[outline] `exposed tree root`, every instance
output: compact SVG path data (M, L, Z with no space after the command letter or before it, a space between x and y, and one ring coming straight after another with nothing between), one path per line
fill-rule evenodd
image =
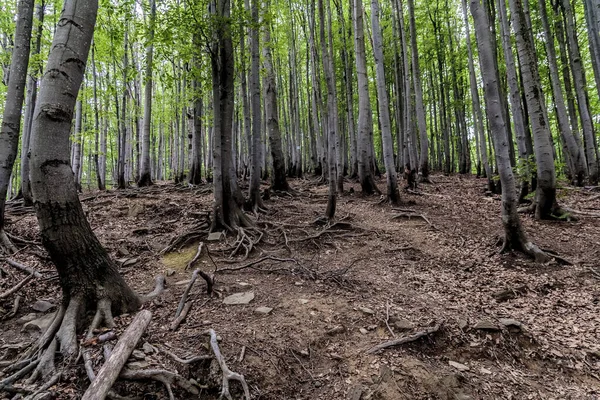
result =
M205 236L208 234L210 226L210 219L208 215L202 215L206 218L200 222L194 229L179 236L172 238L168 246L159 252L163 254L173 251L178 250L186 245L192 241Z
M242 260L245 260L255 247L260 242L264 235L262 231L255 228L242 228L240 227L236 229L238 234L235 242L232 247L233 249L231 252L229 257L232 258L238 254L243 248L244 254Z
M14 245L7 235L4 229L0 229L0 253L11 254L15 254L18 250Z
M421 331L415 333L415 334L392 340L375 346L366 351L368 354L372 354L386 348L403 344L415 341L425 336L427 336L438 331L441 325L436 325Z
M218 345L217 336L216 332L212 329L209 329L208 333L210 336L210 344L216 360L221 368L223 374L221 394L219 398L225 398L229 400L233 400L233 399L230 393L229 386L230 380L237 380L241 385L243 389L245 398L246 400L250 400L250 394L248 386L243 375L234 372L229 369L221 352Z
M158 348L158 350L164 353L173 359L173 360L182 364L188 365L191 364L201 361L209 360L213 358L211 355L201 355L195 356L185 359L183 359L179 357L175 354L162 346Z
M393 220L401 218L406 218L409 220L412 218L420 218L426 222L429 226L435 229L435 227L430 221L427 217L422 214L419 214L411 212L409 213L403 213L397 214L391 217L390 220Z
M14 301L13 306L11 311L0 319L1 320L7 320L13 317L17 314L22 298L20 295L16 295Z

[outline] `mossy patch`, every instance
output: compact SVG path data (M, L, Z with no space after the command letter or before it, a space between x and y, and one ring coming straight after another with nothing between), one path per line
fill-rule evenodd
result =
M185 247L178 251L172 252L166 254L162 257L162 261L163 265L167 268L178 270L184 270L188 264L194 257L196 253L197 249L197 243L189 246Z

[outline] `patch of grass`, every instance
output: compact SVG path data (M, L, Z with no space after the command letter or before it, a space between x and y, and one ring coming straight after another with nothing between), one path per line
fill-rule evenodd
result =
M192 260L196 253L198 245L194 244L189 246L185 247L178 251L165 254L162 258L162 262L164 266L171 269L180 270L184 270L188 263Z

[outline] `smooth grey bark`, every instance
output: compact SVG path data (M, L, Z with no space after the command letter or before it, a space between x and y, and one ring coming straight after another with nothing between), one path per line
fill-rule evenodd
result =
M99 114L98 95L97 85L98 86L96 69L95 54L95 43L93 42L91 47L92 59L93 90L94 123L94 131L95 135L93 159L95 168L97 186L99 190L105 190L105 178L104 169L100 165L99 150L100 152L100 143L102 139L105 142L106 138L101 139ZM105 163L105 158L103 158L101 162Z
M199 92L201 88L200 82L195 78L193 81L193 87L196 98L194 102L193 115L192 143L190 168L188 182L193 185L198 185L202 183L202 150L203 128L202 120L203 116L203 103L201 94Z
M538 7L546 39L545 44L548 59L548 63L554 101L560 133L566 147L568 164L570 168L574 183L579 186L582 186L587 172L586 169L585 158L577 144L570 125L559 76L557 58L554 43L554 36L551 30L547 15L546 4L545 0L538 0Z
M488 20L479 0L471 0L469 5L473 16L478 48L481 71L484 84L484 92L486 107L486 112L493 138L496 143L496 159L502 187L502 221L504 229L504 243L503 250L514 250L521 251L541 261L545 261L544 255L533 243L529 242L523 229L517 212L518 202L508 146L506 126L503 116L502 107L500 96L499 84L495 70L497 66L493 56L492 43Z
M23 124L23 135L21 150L21 190L23 197L23 204L26 206L33 206L33 198L31 192L30 179L29 152L31 133L31 127L34 109L37 97L38 85L38 72L41 76L42 70L41 64L38 71L33 71L27 78L25 114ZM39 54L41 49L41 42L43 30L43 25L45 9L45 4L43 0L41 3L36 6L35 17L37 21L34 25L36 29L35 46L30 56L35 56Z
M108 303L104 311L117 313L136 310L140 304L139 298L127 285L118 272L117 268L94 234L86 218L78 197L74 176L69 161L69 143L71 122L78 92L82 82L94 29L98 4L96 0L66 0L56 28L46 69L42 79L32 127L31 156L31 184L42 241L57 269L63 294L63 307L68 305L64 320L57 334L63 354L70 356L76 355L78 343L75 333L77 317L85 312L87 304L99 302Z
M598 155L593 124L587 98L587 87L585 74L576 33L575 23L572 8L569 0L562 0L561 3L565 21L566 32L570 54L571 68L579 112L582 126L588 172L588 176L590 183L594 185L598 183L599 176Z
M475 134L479 151L479 156L484 169L487 180L488 191L496 192L494 182L492 178L492 173L488 159L486 145L484 122L479 93L477 81L474 66L473 52L471 42L469 22L467 12L466 0L462 0L462 7L465 26L468 55L469 78L472 103L472 108Z
M543 95L534 45L528 26L527 16L524 11L522 0L510 0L511 15L516 38L518 52L522 68L523 82L528 110L534 139L534 151L536 160L537 170L536 209L535 216L539 219L548 219L557 211L556 194L556 180L551 133L547 121L546 109L543 104Z
M371 10L373 41L373 52L375 61L377 94L379 99L379 107L381 126L381 131L383 146L383 157L386 170L387 190L387 194L389 201L393 204L399 203L400 198L398 188L397 176L395 168L393 146L389 108L389 101L386 88L384 64L383 41L379 18L380 13L378 0L371 0Z
M319 30L321 45L322 62L324 71L327 88L327 153L328 175L329 188L327 205L325 215L329 219L333 219L335 215L337 198L336 193L336 187L339 192L339 183L337 182L336 163L336 147L337 125L337 105L335 81L335 76L329 48L325 33L325 29L326 21L324 7L324 0L318 0Z
M146 48L146 64L145 73L144 104L143 127L141 141L142 143L139 163L140 167L139 179L137 183L139 187L152 185L152 180L150 164L150 141L151 133L152 101L153 75L153 60L154 40L156 13L156 7L155 0L149 0L150 4L150 10L148 34L148 44Z
M404 87L404 119L403 123L404 127L404 138L403 146L408 155L402 168L407 168L410 172L411 178L416 175L418 168L416 135L413 128L413 116L415 112L414 104L412 100L413 87L411 79L411 71L408 53L408 48L405 31L403 5L401 0L398 3L400 18L399 17L401 47L403 63Z
M600 99L600 34L599 30L600 16L600 10L598 2L593 0L584 0L584 10L588 35L588 44L590 52L593 70L596 86L596 93Z
M82 145L83 138L82 135L82 102L79 98L76 103L75 127L75 131L73 135L72 134L73 139L72 150L73 148L72 167L75 178L75 183L78 191L81 191L80 172L82 167L81 163Z
M527 146L527 136L524 113L521 101L521 96L511 41L509 22L506 7L505 0L498 0L499 19L501 31L502 46L503 50L506 67L507 82L509 89L509 101L512 115L520 162L520 166L523 172L521 176L519 201L523 201L529 192L529 182L531 173L530 162L530 155L529 146Z
M18 151L21 120L21 110L23 105L30 53L30 45L33 20L34 0L20 0L18 6L14 45L10 67L10 77L6 94L6 101L0 131L0 248L6 245L12 253L14 249L4 235L5 203L13 167Z
M371 104L369 94L369 87L367 73L364 32L363 9L362 0L354 0L354 11L353 15L354 33L355 57L358 88L359 105L358 126L358 160L359 178L363 193L370 195L379 191L375 183L373 176L373 164L371 139L372 125L370 121L372 113Z
M414 7L413 0L408 0L410 27L411 52L412 58L412 70L414 87L416 115L420 141L419 168L419 172L420 180L424 182L429 182L429 146L427 132L427 127L425 115L425 109L423 100L423 96L417 39L417 32L414 11Z
M285 169L285 162L282 149L280 128L279 124L278 101L275 72L274 73L271 46L272 48L270 27L266 24L263 28L264 37L263 42L263 48L265 75L264 81L265 99L265 112L269 143L271 154L273 170L271 177L271 189L277 191L289 191L290 189L286 176ZM270 7L270 2L266 0L266 7Z
M124 36L124 49L125 49L123 57L123 89L121 107L119 118L119 125L120 125L118 145L118 160L117 183L117 189L125 189L128 185L126 178L126 149L127 127L127 119L128 85L127 72L129 67L128 58L128 25L126 24Z
M248 226L252 224L246 215L242 212L236 199L237 182L231 172L232 168L232 157L231 150L234 103L234 58L231 34L230 0L213 0L210 5L211 13L214 19L215 30L210 55L211 63L213 94L213 111L212 146L214 195L213 212L214 218L212 222L211 231L218 231L224 229L233 230L241 226Z
M260 75L259 25L259 0L252 0L251 10L251 20L249 32L251 60L250 83L252 122L251 136L250 181L248 196L248 204L251 209L256 212L264 208L260 190L261 166L262 165L261 152L262 145L261 140L262 121L261 100Z

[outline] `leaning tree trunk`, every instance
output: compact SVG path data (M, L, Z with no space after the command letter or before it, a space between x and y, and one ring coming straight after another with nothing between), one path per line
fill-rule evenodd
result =
M34 0L19 0L18 15L15 34L15 41L13 50L5 105L0 133L0 248L5 247L12 252L14 248L3 231L4 223L5 203L13 167L18 151L20 128L21 113L24 97L24 92L28 68L34 4Z
M264 62L264 66L266 74L265 79L265 107L266 123L268 131L269 146L271 153L273 167L273 171L271 179L271 189L278 191L289 191L290 189L286 176L285 169L285 162L282 149L280 128L279 123L278 109L277 90L272 60L270 27L266 24L263 28L264 34L264 43L263 48ZM266 7L270 7L267 1Z
M234 110L234 59L231 33L230 0L215 0L211 5L211 10L214 14L215 20L215 36L210 54L211 60L213 91L213 166L214 200L213 208L214 218L212 223L211 230L216 231L224 229L233 230L241 226L252 225L250 221L240 208L235 198L237 186L233 180L235 175L231 173L232 168L231 151L233 114Z
M146 48L146 67L145 76L144 109L142 141L142 145L139 163L140 167L139 174L138 186L141 187L152 185L152 181L150 163L150 147L151 125L152 96L153 74L153 51L154 31L156 15L156 7L155 0L150 0L150 14L149 21L148 44Z
M362 0L355 0L354 7L353 21L354 25L355 58L358 86L359 107L358 126L358 170L362 191L366 194L372 194L379 191L375 183L373 176L373 162L371 151L370 133L372 129L370 125L370 116L372 112L369 94L369 87L367 73L364 34L363 9Z
M64 318L57 334L63 354L72 356L77 354L78 342L75 330L78 316L83 313L89 304L99 302L99 310L102 305L105 319L113 312L133 311L140 305L139 299L120 276L116 267L92 231L79 201L73 173L69 164L69 136L74 107L83 77L95 23L97 10L97 0L66 0L58 22L45 73L42 78L40 90L32 127L31 160L31 182L35 208L38 219L42 241L57 269L63 294L63 305L61 309Z
M582 154L573 134L569 121L560 80L559 76L557 58L554 43L554 36L550 28L547 13L545 0L538 0L539 12L542 22L546 38L545 43L552 88L554 96L554 101L559 127L560 133L566 146L567 156L573 179L576 185L583 186L583 182L586 175L586 167L584 154Z
M383 152L387 181L387 194L389 201L393 204L399 203L400 198L398 188L397 177L393 154L393 144L389 111L389 102L386 87L384 66L383 41L379 18L380 13L378 0L371 0L371 8L373 39L373 51L375 60L376 72L377 93L379 100L379 106L383 147Z
M528 23L523 8L522 0L510 0L512 19L515 31L519 58L522 64L522 71L527 107L529 113L534 139L534 151L536 159L537 173L536 210L535 214L538 219L549 219L558 209L556 199L556 180L551 133L547 124L548 119L543 104L543 93L538 68L534 44L530 33L527 29Z
M510 155L508 147L506 127L501 106L499 84L496 71L497 67L493 54L493 46L489 27L489 23L479 0L471 0L470 4L471 12L473 16L479 54L480 65L484 86L484 94L486 102L486 113L489 121L491 133L496 145L496 160L502 187L502 221L504 228L504 245L503 250L514 250L521 251L541 261L548 259L533 243L529 242L523 229L517 212L518 204L514 178L510 161Z

